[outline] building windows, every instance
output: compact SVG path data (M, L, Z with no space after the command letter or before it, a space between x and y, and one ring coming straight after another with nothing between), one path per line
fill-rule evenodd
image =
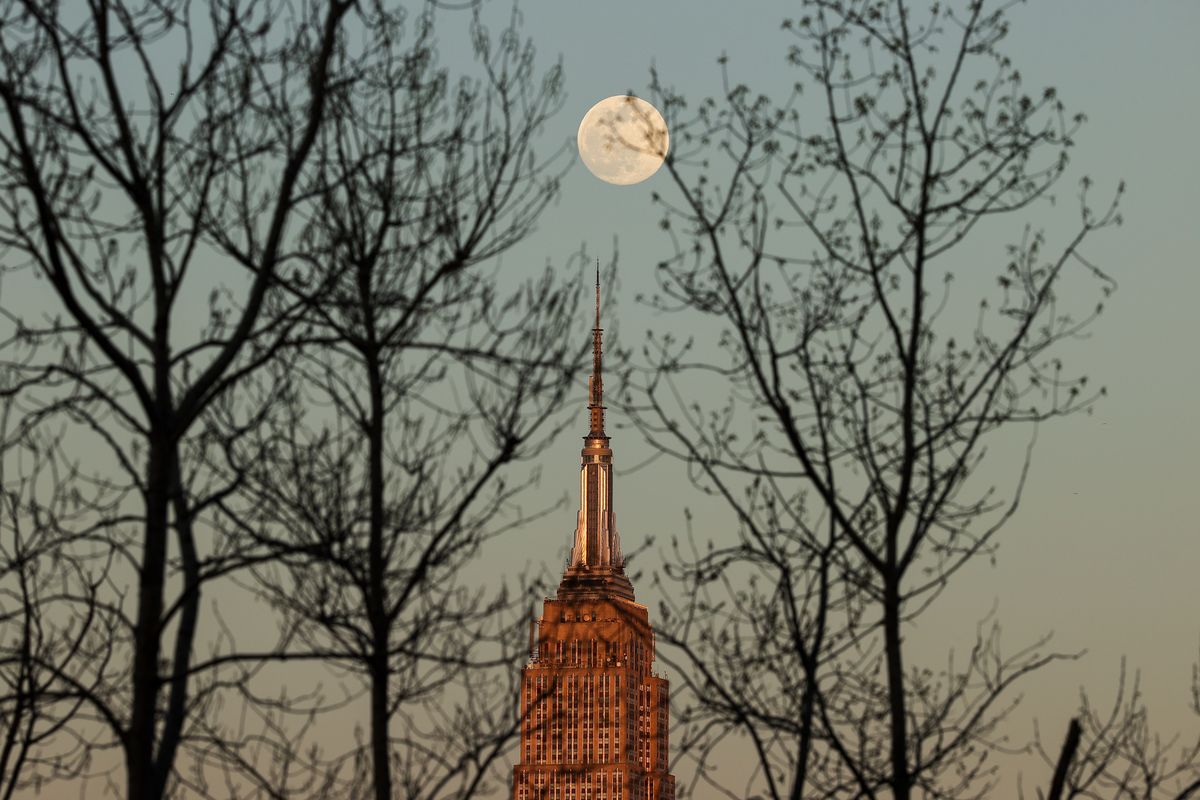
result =
M560 623L558 614L542 619L545 658L524 668L522 687L521 763L517 765L510 800L675 800L665 773L667 760L665 685L649 671L653 650L646 628L629 624L627 613L586 606L556 610L571 621Z

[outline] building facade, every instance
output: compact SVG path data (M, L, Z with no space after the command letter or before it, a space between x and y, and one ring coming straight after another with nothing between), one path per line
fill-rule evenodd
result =
M675 800L674 777L669 774L669 689L667 680L651 671L656 647L646 607L636 602L632 585L625 574L613 508L612 451L604 420L599 282L597 278L592 377L589 382L589 432L584 438L580 476L581 501L570 559L554 599L545 598L541 618L530 626L530 659L522 674L520 707L522 715L520 752L513 779L513 800Z

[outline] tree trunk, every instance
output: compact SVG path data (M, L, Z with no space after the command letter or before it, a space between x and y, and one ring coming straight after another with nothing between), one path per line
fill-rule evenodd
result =
M389 682L389 635L390 623L387 617L386 568L383 543L384 523L383 495L385 484L383 472L384 426L385 415L381 371L376 352L372 352L367 360L371 407L368 433L369 447L369 481L370 503L368 610L374 648L370 663L371 741L375 800L392 800L390 765L388 690Z
M189 671L197 627L201 588L200 570L192 523L192 512L183 488L179 465L178 449L173 446L171 450L176 468L171 471L171 506L173 510L175 535L178 543L183 583L178 625L175 633L167 707L156 753L154 757L156 781L153 790L153 797L165 797L168 777L180 743L187 710Z
M146 474L145 514L142 563L138 575L137 617L134 638L134 654L131 716L125 747L128 799L133 800L158 800L154 787L166 783L157 779L154 767L154 751L156 728L156 710L159 691L160 629L162 615L168 527L169 497L175 465L173 442L163 430L151 430Z
M811 680L802 699L800 713L800 738L792 789L789 796L791 800L802 800L804 788L807 781L807 766L811 755L813 720L815 705L814 699L816 688Z
M1079 744L1082 731L1078 718L1073 718L1070 723L1054 773L1050 790L1047 800L1061 800L1065 786L1067 774Z
M374 655L371 667L371 687L370 696L372 765L375 800L391 800L392 795L390 765L390 752L388 698L389 672L387 652L385 648Z
M911 800L911 780L907 760L907 715L902 657L901 618L899 579L894 573L885 577L884 596L884 614L883 618L890 722L890 748L891 776L890 783L895 800Z

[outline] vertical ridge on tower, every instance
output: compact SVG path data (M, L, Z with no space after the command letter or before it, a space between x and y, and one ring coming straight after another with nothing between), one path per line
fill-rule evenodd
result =
M589 398L590 438L607 438L604 429L604 416L602 370L602 329L600 325L600 287L599 264L597 261L595 295L595 323L593 329L593 366L592 373L589 379Z
M569 565L559 589L559 596L593 592L608 592L633 600L633 589L625 575L613 504L612 451L605 429L602 368L602 329L600 325L600 291L599 266L597 262L595 323L593 329L593 363L589 383L589 428L581 451L580 506Z

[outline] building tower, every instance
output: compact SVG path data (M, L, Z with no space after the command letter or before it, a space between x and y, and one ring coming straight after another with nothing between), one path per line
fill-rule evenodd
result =
M554 599L545 598L541 619L530 626L530 661L523 670L520 698L522 718L520 752L513 779L513 800L675 800L674 777L668 773L668 681L650 671L656 649L646 607L636 602L632 585L626 576L613 507L612 451L605 427L601 369L600 286L597 272L595 326L593 330L593 369L589 384L589 432L584 438L580 479L581 501L570 559Z

